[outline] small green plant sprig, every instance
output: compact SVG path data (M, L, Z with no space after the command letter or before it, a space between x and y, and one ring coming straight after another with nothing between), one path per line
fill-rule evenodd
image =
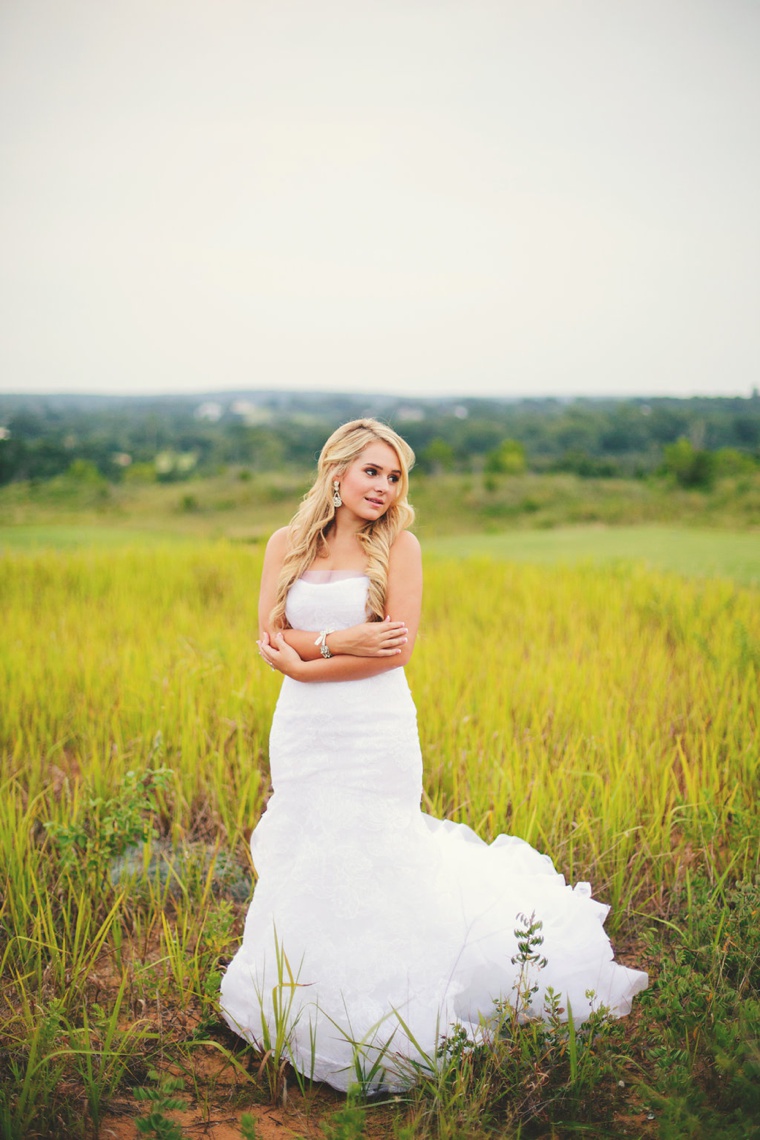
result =
M147 1077L156 1084L149 1087L134 1088L134 1095L137 1100L147 1102L151 1105L148 1115L134 1121L139 1135L153 1137L157 1140L187 1140L186 1134L178 1124L168 1118L165 1113L185 1109L185 1103L175 1094L184 1088L184 1080L180 1078L160 1078L157 1070L150 1070Z
M511 959L512 964L521 967L515 987L518 999L514 1007L514 1016L527 1017L534 995L539 991L539 982L531 979L531 967L534 972L533 976L547 965L547 958L539 951L544 941L542 933L543 922L536 919L534 911L529 917L521 913L517 915L518 926L514 931L519 951Z
M189 1140L188 1135L179 1124L169 1118L166 1114L188 1107L176 1094L184 1089L184 1080L180 1078L160 1077L156 1070L150 1070L147 1077L155 1083L149 1087L141 1087L134 1090L134 1095L137 1100L150 1103L151 1107L147 1115L136 1120L135 1124L139 1134L159 1140ZM239 1123L241 1140L257 1140L258 1135L254 1116L250 1113L243 1113ZM340 1132L335 1135L334 1140L353 1140L354 1135L363 1137L363 1133L346 1133Z
M240 1125L242 1140L257 1140L257 1135L254 1117L249 1113L245 1113L241 1116Z
M359 1102L363 1094L359 1087L355 1086L349 1089L345 1106L331 1116L329 1121L325 1122L320 1126L326 1140L362 1140L365 1136L366 1111Z

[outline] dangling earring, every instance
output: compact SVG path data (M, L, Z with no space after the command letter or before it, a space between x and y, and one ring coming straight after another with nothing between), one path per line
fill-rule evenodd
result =
M333 493L332 500L333 504L336 509L342 505L342 499L340 495L339 486L339 482L336 478L333 482Z

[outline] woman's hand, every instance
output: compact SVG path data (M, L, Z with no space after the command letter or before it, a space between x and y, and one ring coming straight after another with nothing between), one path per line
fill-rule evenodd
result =
M408 638L408 630L404 622L392 621L388 615L382 622L366 622L328 635L328 646L334 652L360 657L386 657L398 654Z
M303 661L295 650L285 641L281 632L271 639L268 632L264 630L261 639L257 641L259 653L265 662L271 667L293 679L299 679L299 674L303 665Z

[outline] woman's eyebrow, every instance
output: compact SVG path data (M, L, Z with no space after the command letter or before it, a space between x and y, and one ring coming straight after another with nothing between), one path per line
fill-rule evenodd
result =
M377 463L370 460L366 460L364 466L370 466L374 467L379 471L385 470L382 464ZM400 475L401 473L400 469L392 469L390 473Z

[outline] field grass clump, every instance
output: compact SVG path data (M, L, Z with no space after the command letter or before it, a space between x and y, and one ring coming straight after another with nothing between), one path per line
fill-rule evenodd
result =
M500 1028L475 1052L457 1045L457 1027L445 1027L451 1063L392 1104L359 1106L353 1118L368 1136L544 1135L578 1127L608 1135L749 1135L757 1117L759 992L758 963L758 692L760 617L756 590L725 579L687 579L633 563L554 565L434 558L428 561L422 632L408 674L418 708L425 768L424 808L471 825L487 840L508 830L548 853L570 880L591 879L595 896L613 905L608 926L625 961L650 970L651 986L624 1022L599 1020L574 1036L564 1023L511 1024L503 1009ZM0 1014L0 1131L11 1138L99 1136L114 1110L135 1112L134 1088L151 1087L149 1071L186 1082L180 1098L196 1121L232 1120L271 1098L265 1060L221 1025L216 1001L221 972L238 944L251 870L247 842L268 794L267 735L280 682L254 652L260 548L223 542L16 553L0 561L4 631L0 649L0 813L2 1010ZM291 1133L319 1136L340 1102L324 1093L300 1092L287 1072L275 1085L280 1102L288 1089Z
M664 920L645 934L649 951L659 962L657 989L642 995L642 1014L658 1041L648 1050L650 1095L662 1122L662 1136L713 1135L738 1140L760 1132L760 878L712 883L703 877L687 878L677 889L671 907L674 921ZM701 1078L693 1079L697 1067Z

